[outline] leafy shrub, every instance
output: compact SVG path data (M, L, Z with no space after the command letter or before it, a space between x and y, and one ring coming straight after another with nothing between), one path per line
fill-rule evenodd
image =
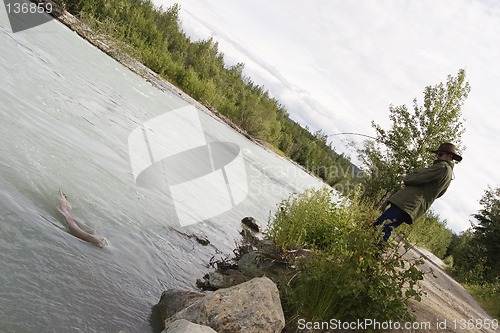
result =
M451 269L453 266L454 260L452 255L450 255L446 256L443 260L444 264L448 266L447 270L448 269Z
M441 221L438 215L431 212L429 212L415 221L412 225L408 225L404 224L398 231L405 233L410 241L415 244L424 247L438 257L442 259L446 256L448 248L452 240L453 235L452 231L446 228L446 221Z
M421 300L416 284L424 275L416 268L417 262L410 263L404 260L398 252L399 244L387 244L385 253L381 253L378 246L381 235L369 225L375 219L378 213L360 204L356 195L349 200L336 200L332 193L326 189L307 191L283 201L269 226L266 236L274 242L277 247L283 251L300 248L312 249L313 253L310 259L302 262L299 271L291 281L280 284L287 313L291 316L316 320L372 318L379 320L387 320L410 319L406 309L411 298Z
M495 318L500 320L500 277L498 277L492 281L494 282L486 282L482 284L466 284L466 288L471 292L475 299L477 299L481 305L489 314Z

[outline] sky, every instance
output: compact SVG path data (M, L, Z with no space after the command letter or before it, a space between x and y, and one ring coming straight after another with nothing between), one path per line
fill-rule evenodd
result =
M464 231L476 220L471 216L481 208L479 201L487 188L500 186L497 168L500 163L497 145L500 140L500 122L497 117L500 99L500 2L493 0L380 0L376 1L306 0L215 0L154 0L155 4L166 8L176 3L181 5L180 17L182 29L193 41L213 37L229 66L241 62L245 64L244 74L263 87L287 109L292 119L314 131L320 130L327 135L348 132L376 136L371 124L372 120L388 129L390 125L388 114L390 105L398 106L404 104L411 107L415 97L422 106L424 87L446 81L448 75L456 76L460 68L464 69L472 90L462 109L466 131L462 138L466 148L463 152L463 161L455 166L454 173L455 177L446 194L434 203L433 210L447 223L447 227L457 233ZM359 147L364 138L360 136L333 135L329 139L334 149L355 159L355 155L346 140L353 140Z

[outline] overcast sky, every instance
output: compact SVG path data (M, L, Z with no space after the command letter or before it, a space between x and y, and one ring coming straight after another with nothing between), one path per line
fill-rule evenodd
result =
M448 75L455 76L462 67L466 70L471 92L463 108L466 131L463 140L467 148L463 154L464 160L455 167L455 179L446 194L433 205L434 211L448 221L448 227L457 232L467 229L474 214L480 207L478 202L488 185L495 187L500 185L497 169L500 163L497 145L500 141L500 122L497 117L500 101L500 1L489 0L380 0L376 1L306 0L215 0L153 0L158 5L168 7L175 3L181 4L180 17L183 31L194 40L212 38L219 42L219 51L224 53L227 64L244 62L245 74L264 87L286 107L293 119L315 131L320 129L326 134L345 132L355 132L374 136L371 120L389 128L388 110L390 104L411 106L414 98L422 105L424 87L446 81ZM332 136L330 141L337 151L352 155L345 142L346 136ZM362 138L352 136L348 138L361 142Z

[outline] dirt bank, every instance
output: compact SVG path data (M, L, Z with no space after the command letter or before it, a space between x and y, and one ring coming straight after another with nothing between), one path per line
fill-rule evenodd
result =
M393 332L485 332L499 332L500 328L496 330L484 328L485 325L491 324L492 319L480 306L472 297L468 291L446 273L444 269L446 266L441 260L425 249L420 248L416 248L407 253L408 259L415 259L423 255L425 257L424 264L419 268L425 273L424 280L420 282L420 286L425 293L421 302L412 302L411 309L416 318L415 328L417 322L428 325L424 328L422 324L420 329L410 330L393 330Z

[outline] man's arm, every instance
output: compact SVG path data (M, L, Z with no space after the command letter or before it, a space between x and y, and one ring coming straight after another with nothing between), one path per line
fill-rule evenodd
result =
M441 180L446 172L446 166L442 163L438 163L428 168L422 169L413 173L408 174L403 180L404 184L409 186L413 186Z

